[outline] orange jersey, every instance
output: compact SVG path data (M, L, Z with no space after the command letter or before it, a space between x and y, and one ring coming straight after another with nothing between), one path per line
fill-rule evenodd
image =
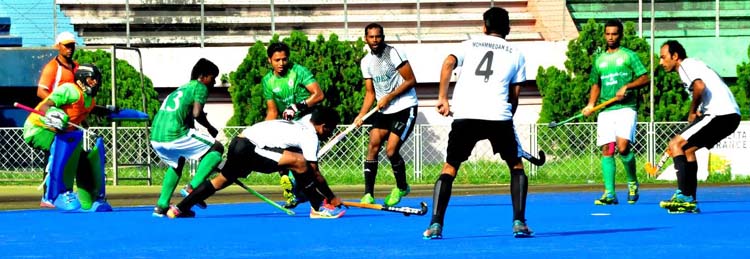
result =
M77 124L81 124L86 119L88 115L94 108L96 103L94 98L92 96L90 105L87 108L84 93L76 84L70 84L70 88L75 89L78 95L78 99L71 103L63 102L61 103L67 103L61 105L56 103L56 105L68 115L70 123ZM41 116L35 113L31 113L28 118L33 124L47 128L54 131L54 129L48 126L43 122L41 120ZM43 100L34 108L39 111L41 107L50 98L49 96ZM73 126L68 126L66 130L72 130L76 128Z
M58 57L56 57L47 63L43 69L38 83L38 87L46 89L51 93L54 89L54 88L63 83L75 83L74 73L78 66L77 62L74 62L74 67L69 67L62 64L58 59Z

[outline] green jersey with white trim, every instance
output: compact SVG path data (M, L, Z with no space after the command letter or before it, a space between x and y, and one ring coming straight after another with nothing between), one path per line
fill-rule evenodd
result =
M605 52L598 55L595 59L590 76L590 83L595 84L599 84L601 90L599 95L598 104L615 97L618 90L624 85L646 73L647 71L637 55L633 51L621 46L618 50L612 53ZM621 101L607 107L603 110L614 110L624 108L629 108L636 109L636 94L633 92L628 92L625 98Z
M202 104L206 104L208 93L208 89L204 84L196 80L191 80L190 82L178 88L167 96L163 102L152 123L151 134L151 141L162 142L169 142L177 139L188 134L188 127L192 127L193 123L192 109L195 102Z
M276 76L272 71L265 75L262 80L263 88L263 95L266 100L274 100L280 115L290 104L301 102L306 99L311 95L306 86L316 82L316 81L311 72L303 66L294 63L284 76Z

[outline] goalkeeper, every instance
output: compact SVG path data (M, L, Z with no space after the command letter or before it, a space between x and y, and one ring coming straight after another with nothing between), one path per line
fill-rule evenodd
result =
M55 88L50 95L43 99L34 109L45 113L44 117L32 112L25 122L23 132L24 141L35 149L51 152L47 166L48 178L45 179L48 187L45 191L43 199L52 201L55 207L66 211L79 210L90 212L111 211L111 206L106 202L104 167L104 152L102 139L98 137L95 147L87 152L82 145L83 131L77 129L70 124L81 124L90 113L109 114L117 110L113 107L96 106L95 97L100 87L101 81L101 74L98 68L91 64L79 65L74 75L75 83L65 83ZM74 180L78 188L78 196L73 191Z
M268 61L272 68L262 79L264 100L266 100L267 108L265 120L274 120L280 117L286 120L296 120L300 121L302 117L310 113L310 107L321 102L324 98L324 94L311 72L306 68L298 64L289 61L290 51L289 47L283 43L274 43L269 45L267 51ZM295 194L293 180L289 175L288 171L284 170L278 173L281 175L280 184L283 190L283 195L286 200L284 207L289 208L295 208L299 202L304 202L301 197L298 199Z

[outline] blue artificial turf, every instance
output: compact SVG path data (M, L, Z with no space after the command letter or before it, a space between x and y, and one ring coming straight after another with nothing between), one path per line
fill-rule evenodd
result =
M533 239L514 239L511 233L512 208L509 195L453 196L448 207L442 240L423 240L421 234L430 223L432 197L408 197L399 206L418 207L419 201L425 201L431 206L429 215L405 217L401 214L351 207L343 218L331 220L308 219L309 208L305 203L296 208L297 216L289 216L265 203L225 204L210 204L207 210L196 209L197 217L192 219L177 219L155 218L151 216L152 207L117 208L111 213L64 213L54 210L27 210L0 212L0 257L117 258L150 258L161 257L184 258L243 258L247 257L270 258L386 258L417 257L438 258L500 258L519 256L525 258L594 257L599 258L710 257L723 258L744 257L750 252L750 238L746 237L750 223L750 187L698 188L700 214L670 215L658 206L658 200L671 198L672 190L665 189L641 191L641 202L628 206L624 189L619 194L621 204L614 206L595 206L592 201L601 195L593 192L528 194L527 224L537 233Z

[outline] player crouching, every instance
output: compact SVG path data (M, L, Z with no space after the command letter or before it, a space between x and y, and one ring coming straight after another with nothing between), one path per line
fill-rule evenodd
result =
M101 74L98 68L91 64L79 65L75 73L75 83L66 83L54 89L52 93L38 104L35 109L45 114L44 117L33 112L26 120L23 131L24 141L34 148L50 152L50 156L47 162L47 188L42 199L42 203L66 211L79 210L89 212L112 211L111 207L106 200L104 167L105 159L105 152L102 138L98 137L93 149L87 150L82 143L84 131L75 129L74 125L82 123L91 112L99 114L110 114L117 109L110 107L96 106L95 97L100 87L101 81ZM73 185L74 179L78 188L78 194L73 192Z
M167 214L169 218L184 217L194 217L195 213L191 209L193 205L208 198L216 192L234 183L240 177L245 178L253 171L264 173L274 173L280 170L291 170L302 193L309 199L311 207L310 218L339 218L346 212L341 206L341 199L335 196L319 169L317 152L319 148L319 140L329 139L339 120L339 115L331 108L317 107L313 111L309 121L298 121L272 120L260 122L249 127L231 141L227 153L227 159L217 176L210 181L206 181L194 190L177 205L171 207ZM330 202L324 204L324 198Z

